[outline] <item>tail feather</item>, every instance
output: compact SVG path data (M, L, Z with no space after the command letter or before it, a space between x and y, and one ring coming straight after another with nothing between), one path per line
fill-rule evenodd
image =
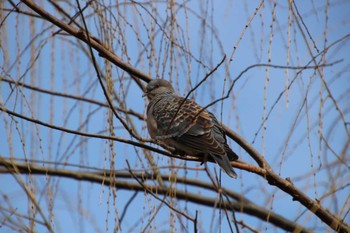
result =
M237 175L230 164L230 163L227 156L226 155L222 156L224 155L211 154L211 155L216 162L229 176L233 178L237 178Z
M225 145L225 150L227 154L228 158L230 161L234 161L238 160L239 157L238 156L235 152L233 152L231 148L226 144Z

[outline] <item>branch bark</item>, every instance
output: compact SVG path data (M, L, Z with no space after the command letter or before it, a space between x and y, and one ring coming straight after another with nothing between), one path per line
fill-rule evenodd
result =
M227 196L231 199L218 205L218 199L181 190L162 186L151 185L146 183L147 180L153 180L157 178L149 174L141 173L132 173L113 171L114 178L112 178L108 175L111 171L102 172L80 171L57 168L42 167L31 163L23 163L11 161L0 156L0 165L4 169L0 169L0 173L11 173L16 171L22 174L30 174L55 176L68 178L82 181L86 181L98 184L102 184L107 186L112 185L119 189L132 190L143 192L149 190L156 190L156 194L165 195L171 193L173 197L175 197L181 200L187 201L209 207L215 206L218 208L235 211L253 216L259 219L270 223L286 231L296 232L311 233L312 231L271 211L258 206L248 199L233 191L222 188L222 192L227 194ZM183 177L176 177L176 183L182 183L190 186L194 186L210 190L217 193L212 184ZM167 175L162 175L162 179L167 182L175 179L175 177L170 177ZM142 185L136 182L132 182L134 175L138 180L143 182ZM122 180L121 179L129 179L128 181Z

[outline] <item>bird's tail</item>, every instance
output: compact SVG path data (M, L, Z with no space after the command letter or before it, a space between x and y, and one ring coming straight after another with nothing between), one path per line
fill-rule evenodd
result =
M225 150L227 154L228 158L230 161L234 161L238 160L239 157L238 156L235 152L233 152L231 148L226 144L225 145Z
M230 164L230 162L227 156L226 155L222 156L224 155L211 154L211 155L213 158L219 165L229 176L233 178L237 178L237 175Z

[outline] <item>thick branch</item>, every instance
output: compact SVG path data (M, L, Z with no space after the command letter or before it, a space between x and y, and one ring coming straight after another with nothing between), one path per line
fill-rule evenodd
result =
M109 185L113 184L113 186L119 189L132 190L144 192L146 187L149 190L157 190L157 194L166 195L171 192L176 198L205 206L211 207L216 206L217 208L228 209L254 216L264 221L274 224L274 225L287 231L295 231L308 233L313 232L293 222L277 214L256 205L252 202L238 194L232 191L223 189L227 194L237 200L225 201L220 205L217 205L218 199L199 195L199 194L177 189L175 190L171 190L167 187L163 187L146 184L144 180L156 179L156 177L142 173L134 173L132 176L130 173L113 171L114 179L109 176L102 173L89 172L43 167L33 164L14 162L0 157L0 166L6 167L4 169L0 169L0 173L9 173L16 169L19 173L28 174L46 175L70 178L82 181L87 181L99 184ZM215 192L215 189L212 184L186 178L177 177L176 182L209 189ZM144 182L143 185L133 182L122 180L119 178L133 179L133 175ZM163 174L163 180L166 181L173 180L168 176Z
M249 143L243 138L231 130L227 128L225 128L227 135L233 139L237 143L254 158L258 162L260 167L265 168L265 173L264 175L269 184L277 187L292 196L293 200L299 202L317 216L325 223L337 232L341 232L345 233L349 232L349 226L331 213L325 208L321 206L318 200L313 200L307 195L295 186L289 178L284 179L277 175L269 166L262 155Z

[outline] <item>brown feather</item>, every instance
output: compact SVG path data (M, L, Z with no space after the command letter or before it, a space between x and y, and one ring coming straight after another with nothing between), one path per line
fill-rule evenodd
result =
M204 160L206 156L210 155L225 171L229 176L233 177L237 176L230 164L229 160L237 160L238 156L230 149L226 142L226 136L224 131L214 115L193 101L185 99L175 94L171 84L164 80L153 80L148 84L146 94L150 100L147 110L147 124L148 130L152 138L163 141L164 143L190 155L202 156Z

